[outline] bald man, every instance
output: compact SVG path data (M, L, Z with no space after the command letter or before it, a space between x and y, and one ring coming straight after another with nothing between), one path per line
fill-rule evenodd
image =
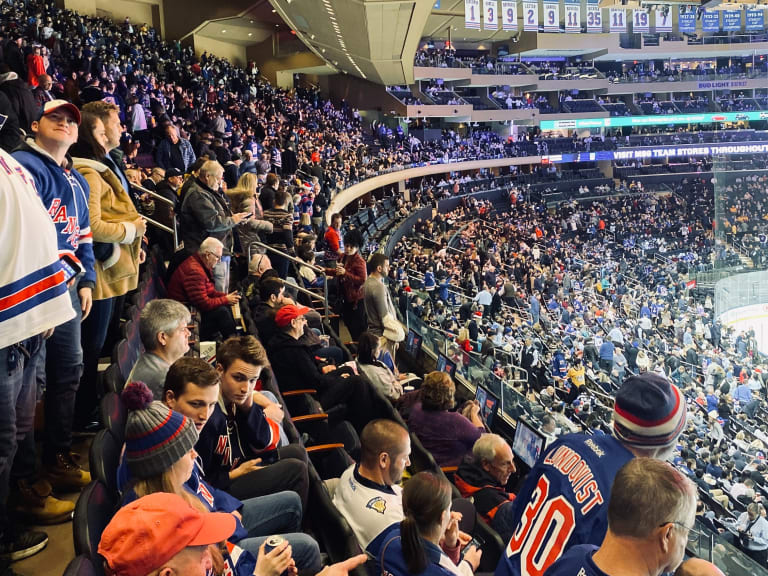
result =
M404 470L410 463L409 457L411 450L410 439L407 429L392 420L378 419L367 424L361 434L361 462L348 468L342 475L333 499L335 505L349 523L361 547L376 556L381 544L381 537L389 526L404 519L401 482Z

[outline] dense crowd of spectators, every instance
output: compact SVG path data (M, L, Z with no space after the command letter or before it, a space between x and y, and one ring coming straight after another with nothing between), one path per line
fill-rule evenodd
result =
M466 378L472 379L472 363L481 362L499 378L534 399L543 425L555 417L557 434L602 424L582 408L591 394L583 381L583 365L600 394L613 395L625 377L636 372L656 372L670 378L685 392L695 414L677 448L676 464L698 485L705 503L698 515L717 533L734 534L765 512L761 498L768 480L762 460L765 448L766 386L764 365L753 332L729 329L714 319L711 299L693 299L686 284L692 271L708 269L718 260L725 264L739 262L734 253L712 237L714 197L710 181L692 179L678 186L672 195L641 194L588 203L561 205L556 213L548 213L516 187L509 191L511 203L497 203L496 209L470 198L454 211L416 224L417 235L403 239L393 254L392 281L398 288L401 313L412 314L449 339L449 355ZM732 182L728 211L745 231L755 224L736 215L743 213L762 214L756 193L765 177L753 176ZM732 542L764 566L768 541L761 535L755 541Z

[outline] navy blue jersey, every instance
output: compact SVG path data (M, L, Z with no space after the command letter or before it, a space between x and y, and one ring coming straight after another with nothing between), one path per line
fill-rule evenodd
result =
M600 545L607 530L607 505L613 480L618 470L634 456L617 440L611 436L571 434L562 437L548 448L543 458L538 460L513 503L513 514L510 524L516 527L496 570L496 576L541 576L567 549L580 544Z
M597 548L596 546L590 544L576 546L570 549L556 562L547 570L546 576L608 576L604 572L599 569L595 564L592 557Z

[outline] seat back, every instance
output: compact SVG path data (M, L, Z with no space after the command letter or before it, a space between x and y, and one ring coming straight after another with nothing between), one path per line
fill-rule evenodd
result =
M67 566L63 575L64 576L103 576L102 564L100 556L94 563L91 559L84 555L78 555Z
M121 376L124 382L128 380L130 373L140 354L140 344L137 342L132 342L126 339L121 339L115 347L113 354L112 361L118 364Z
M76 505L73 518L73 534L75 553L79 555L85 555L95 562L98 557L97 553L99 541L105 528L114 514L117 502L102 482L95 480L87 486L82 491Z
M100 405L100 411L102 424L113 436L117 443L121 445L124 441L125 429L127 417L127 410L120 397L116 392L108 392L103 398Z
M112 363L108 367L100 376L102 384L102 389L105 394L112 392L119 394L121 393L125 383L120 370L120 366L116 363Z
M313 532L328 555L331 563L339 562L358 554L362 552L354 534L346 519L335 507L323 483L313 465L309 464L309 489L308 508L309 518L313 528ZM349 573L353 576L366 576L365 566L361 566Z
M104 484L108 491L111 493L116 500L119 496L117 481L117 472L120 461L122 446L107 429L103 429L96 434L90 448L89 456L90 470L94 478Z

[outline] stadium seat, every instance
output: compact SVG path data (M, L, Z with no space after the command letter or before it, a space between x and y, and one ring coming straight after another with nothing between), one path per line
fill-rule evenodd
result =
M118 497L117 472L120 461L122 447L122 443L117 440L109 430L103 429L98 432L94 438L90 448L89 457L90 470L94 479L104 484L108 491L117 499Z
M308 515L314 534L321 546L328 555L331 563L339 562L362 552L351 528L346 520L335 507L323 483L314 467L309 465L309 478L310 482L308 504ZM355 576L366 576L366 571L364 567L359 567L350 573Z
M97 554L97 561L93 562L87 555L78 555L68 564L63 575L64 576L103 576L103 571L101 568L101 559Z
M122 444L124 440L125 429L127 416L126 408L118 394L114 392L110 392L103 397L100 406L101 421L104 426L113 436L118 444Z
M114 514L117 502L103 483L95 480L83 489L76 504L73 520L73 533L75 553L79 555L85 555L93 561L97 558L98 545L103 531Z
M126 381L122 376L119 365L115 363L109 365L107 369L100 374L102 385L102 389L106 395L106 393L113 392L118 394L121 393Z

